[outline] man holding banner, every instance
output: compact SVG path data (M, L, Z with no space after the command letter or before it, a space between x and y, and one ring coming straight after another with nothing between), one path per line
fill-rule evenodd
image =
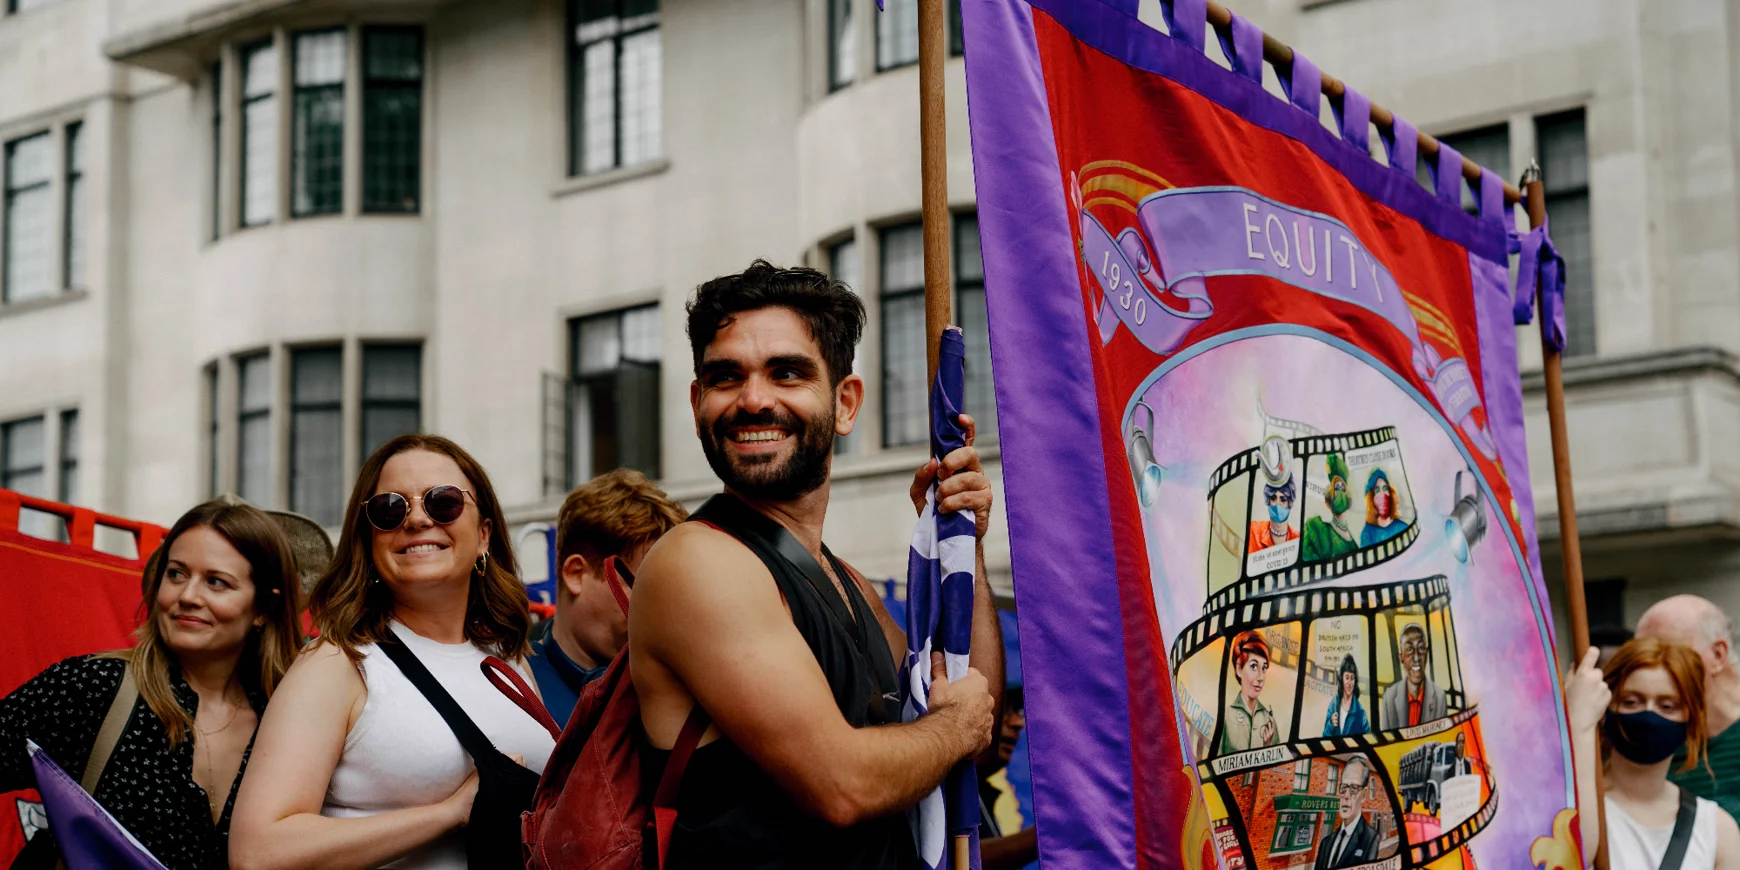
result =
M964 676L950 683L938 661L925 715L900 725L900 692L892 650L906 650L906 638L864 579L831 555L821 539L826 517L833 439L851 433L865 386L850 368L864 318L862 303L848 288L811 269L779 269L759 260L744 272L702 284L689 307L689 330L696 372L690 398L704 453L727 489L657 543L644 562L630 619L631 659L653 766L659 767L684 730L707 727L685 770L666 867L708 866L906 868L917 864L907 810L933 790L952 766L987 747L1002 676L1002 646L979 547L970 664ZM971 511L978 539L986 532L992 496L964 418L967 445L920 469L914 489L923 493L937 477L936 502L942 513Z

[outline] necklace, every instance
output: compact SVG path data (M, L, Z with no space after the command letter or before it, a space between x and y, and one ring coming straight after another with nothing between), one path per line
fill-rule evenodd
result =
M222 805L219 801L215 792L216 781L214 760L215 748L207 745L205 751L205 767L208 782L215 788L207 791L208 807L216 815ZM232 705L232 714L223 726L210 731L200 728L196 719L193 727L200 737L209 738L228 730L235 722L239 716L241 705ZM195 750L197 756L200 745L205 741L195 740Z

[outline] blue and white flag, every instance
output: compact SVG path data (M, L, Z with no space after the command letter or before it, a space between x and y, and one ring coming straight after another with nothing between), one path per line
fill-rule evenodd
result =
M915 531L909 555L906 618L907 652L904 664L906 699L902 712L903 721L911 722L925 713L932 676L931 657L936 650L944 654L947 676L952 681L964 675L968 667L974 603L975 545L975 517L970 513L936 513L936 481L932 482ZM916 806L914 824L919 854L926 867L938 870L947 864L951 836L966 835L973 837L972 865L978 867L977 831L979 823L979 804L973 765L970 759L955 766L943 783ZM966 430L959 423L964 387L964 343L960 329L951 326L942 335L938 369L930 394L931 450L937 460L966 445Z

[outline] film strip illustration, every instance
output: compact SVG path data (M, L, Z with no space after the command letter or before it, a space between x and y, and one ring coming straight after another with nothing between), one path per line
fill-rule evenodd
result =
M1443 575L1360 587L1304 590L1243 602L1204 616L1175 639L1170 653L1175 689L1193 744L1198 776L1220 846L1233 866L1269 870L1314 863L1328 849L1323 866L1419 869L1459 849L1489 824L1497 809L1497 787L1486 760L1476 705L1470 704L1459 666L1449 583Z
M1421 534L1394 426L1357 432L1287 438L1272 434L1261 445L1224 461L1209 477L1209 535L1205 613L1221 610L1244 601L1326 581L1379 565L1404 553Z

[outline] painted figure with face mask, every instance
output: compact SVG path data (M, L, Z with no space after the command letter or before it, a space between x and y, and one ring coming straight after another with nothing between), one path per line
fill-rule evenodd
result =
M1222 754L1273 745L1279 737L1274 711L1260 701L1259 697L1265 685L1271 657L1269 645L1259 631L1242 632L1234 641L1234 658L1235 678L1239 687L1238 693L1227 703L1220 750Z
M1295 499L1295 485L1290 477L1278 484L1264 484L1264 493L1267 510L1266 516L1250 524L1247 547L1247 553L1255 553L1298 538L1300 534L1288 522Z
M1367 507L1366 524L1360 534L1360 547L1373 546L1393 538L1407 529L1409 524L1399 518L1396 495L1386 473L1380 468L1374 468L1368 478L1365 490Z
M1345 458L1339 452L1326 455L1327 483L1324 492L1324 501L1329 510L1330 518L1312 517L1305 522L1302 544L1301 558L1306 561L1322 561L1352 553L1359 547L1345 517L1352 505L1348 481L1350 476Z
M1690 809L1689 838L1677 870L1732 870L1740 867L1740 825L1714 802L1696 797L1667 781L1676 751L1686 751L1686 770L1698 764L1706 746L1702 663L1694 650L1648 637L1628 641L1610 661L1605 675L1595 667L1597 651L1592 648L1566 682L1566 704L1572 730L1580 804L1591 808L1596 797L1594 758L1599 754L1604 765L1603 805L1611 870L1656 870L1663 865L1683 809ZM1595 843L1594 812L1582 817L1583 843Z

